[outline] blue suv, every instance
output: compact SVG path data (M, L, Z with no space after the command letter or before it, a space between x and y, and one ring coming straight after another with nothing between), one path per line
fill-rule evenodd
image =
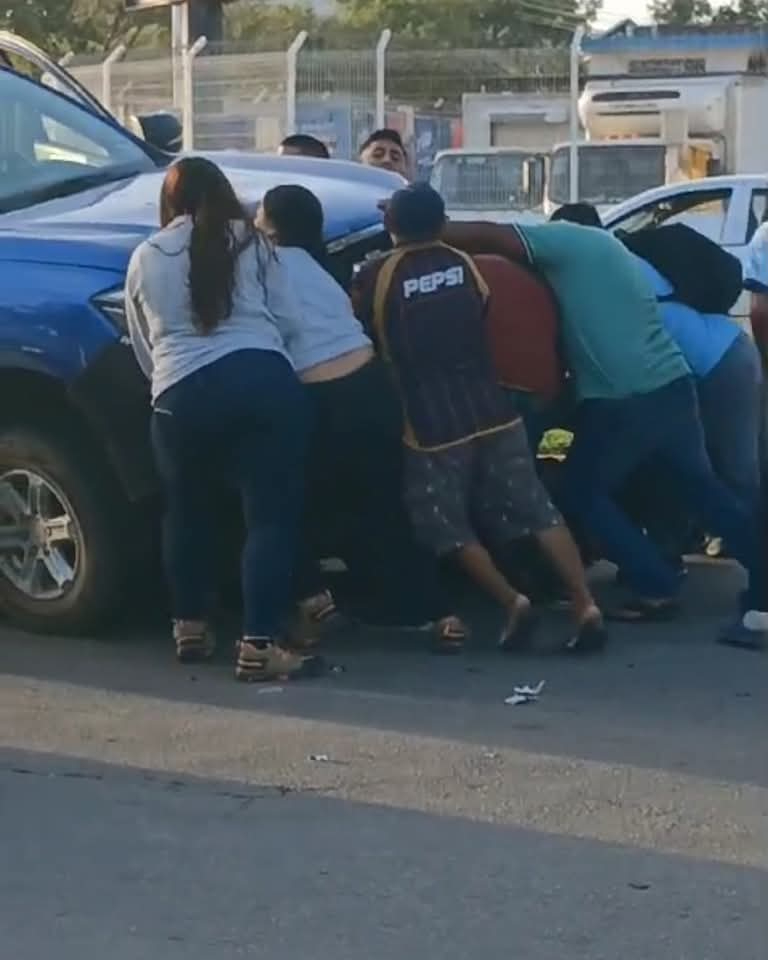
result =
M148 387L126 342L122 289L130 253L157 225L157 202L164 169L173 158L123 128L102 109L19 73L8 65L0 66L0 463L0 607L16 623L32 629L54 632L88 632L116 613L131 576L147 565L149 523L157 490L148 442ZM328 244L341 282L350 276L355 264L387 244L377 204L403 181L391 174L346 163L234 153L209 153L225 170L245 202L257 204L264 191L279 183L299 182L318 194L326 212Z

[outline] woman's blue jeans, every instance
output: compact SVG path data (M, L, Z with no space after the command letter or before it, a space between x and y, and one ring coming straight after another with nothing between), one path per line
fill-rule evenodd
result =
M309 426L305 392L287 360L276 352L242 349L201 368L166 390L155 402L152 420L152 443L166 498L163 538L165 570L170 589L173 619L207 620L215 581L216 503L222 492L239 491L247 536L242 555L243 633L252 637L276 637L281 619L290 605L300 519L302 514L305 448Z

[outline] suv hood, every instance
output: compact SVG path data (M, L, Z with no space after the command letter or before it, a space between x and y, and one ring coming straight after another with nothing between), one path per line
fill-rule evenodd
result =
M164 171L158 170L9 213L0 216L0 259L87 267L124 271L134 248L158 227L158 202ZM275 186L288 183L300 183L317 195L323 205L326 221L326 240L333 241L377 226L382 222L378 204L405 183L398 175L345 162L222 152L205 154L221 166L244 203L255 209L265 192Z

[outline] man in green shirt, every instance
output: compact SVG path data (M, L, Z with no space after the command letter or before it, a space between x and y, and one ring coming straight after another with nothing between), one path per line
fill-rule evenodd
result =
M560 304L563 346L578 399L617 400L651 392L691 373L675 341L667 332L658 308L655 294L631 256L627 255L623 245L607 232L563 222L520 227L517 232L524 246L527 259L542 273L553 290Z
M565 468L561 506L592 533L607 557L621 568L635 595L615 613L623 620L644 620L668 617L676 613L679 577L654 546L620 509L613 496L635 467L654 455L668 464L692 506L713 531L724 537L750 575L750 586L744 597L745 609L766 610L767 603L755 518L716 477L706 451L693 380L683 356L665 328L652 287L625 246L607 231L568 223L555 223L507 228L489 224L448 223L445 241L470 253L494 253L531 264L551 286L560 304L563 351L578 403L574 426L574 439Z

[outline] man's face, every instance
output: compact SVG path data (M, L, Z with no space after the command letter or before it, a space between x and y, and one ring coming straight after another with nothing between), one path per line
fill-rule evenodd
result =
M370 144L363 152L360 157L362 164L386 169L407 177L407 160L404 150L397 144L389 140L378 140Z

